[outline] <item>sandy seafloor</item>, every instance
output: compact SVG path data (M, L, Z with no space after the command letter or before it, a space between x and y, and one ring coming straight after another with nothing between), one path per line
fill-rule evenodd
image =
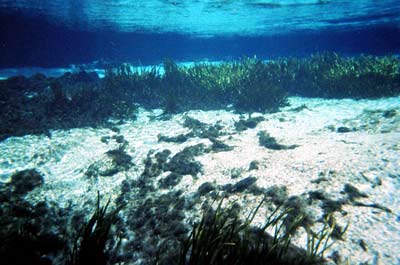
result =
M287 187L289 196L305 194L309 191L322 190L333 199L343 197L342 191L345 183L350 183L369 196L357 200L369 204L374 203L390 208L392 214L375 208L344 205L342 213L336 212L335 216L340 225L350 224L343 241L339 241L324 255L328 256L336 250L352 264L364 262L371 264L400 264L400 97L374 100L328 100L291 97L289 106L276 113L263 115L266 119L255 128L238 133L233 128L240 115L228 110L210 111L195 111L174 115L171 120L163 121L150 118L161 113L161 109L152 111L140 109L137 120L117 126L128 143L126 152L133 157L134 166L127 171L119 173L111 177L87 178L84 173L92 163L102 158L107 151L117 147L115 141L107 144L100 141L101 136L111 136L117 134L108 129L81 128L64 131L52 131L52 137L36 136L12 137L0 142L0 175L2 183L9 182L12 172L29 168L36 168L44 174L45 184L29 193L26 197L33 202L44 200L55 201L62 207L72 203L75 208L84 207L86 202L95 200L97 192L115 199L120 192L120 185L123 180L138 178L144 169L144 160L149 150L171 150L173 155L184 148L201 142L210 145L209 139L193 138L182 144L158 142L157 134L174 136L188 131L182 125L185 115L192 117L209 124L220 122L225 131L233 134L219 138L235 149L227 152L207 153L195 158L204 166L204 172L196 179L186 175L174 189L183 189L186 195L195 192L201 184L207 181L219 184L233 183L248 176L257 177L257 185L266 188L276 185ZM291 150L271 150L259 145L257 134L259 130L266 130L282 144L300 146ZM238 194L232 195L249 210L257 205L259 197ZM299 230L294 243L305 248L304 231ZM243 169L242 176L236 180L231 179L231 169ZM249 163L254 160L260 161L260 169L248 171ZM317 203L310 210L317 218L322 212ZM336 128L344 126L355 130L347 133L337 133ZM398 113L393 117L384 117L383 112L393 109ZM292 110L304 104L308 107L298 112ZM364 251L359 243L362 238L368 248ZM328 180L317 183L312 182L322 176ZM255 222L261 222L262 215ZM191 213L187 213L187 218L191 218Z

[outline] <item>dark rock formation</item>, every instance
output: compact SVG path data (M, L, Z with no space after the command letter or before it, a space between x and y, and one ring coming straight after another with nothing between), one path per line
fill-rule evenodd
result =
M111 150L106 152L104 157L98 161L97 161L90 165L85 173L86 176L91 177L106 176L110 176L114 175L119 172L129 170L133 165L132 161L132 157L124 151L124 146L117 149Z
M258 135L259 139L259 144L269 149L276 150L284 150L293 149L299 146L297 145L284 145L277 143L276 139L275 138L270 136L268 132L264 131L259 131L257 135Z
M43 184L44 182L43 176L35 169L28 169L26 170L20 171L15 173L11 176L11 180L10 184L12 187L14 192L22 195L27 193L37 187Z
M159 187L165 189L167 189L175 186L181 181L182 177L182 175L172 172L167 176L159 181Z
M255 128L258 124L259 123L265 120L265 118L261 116L257 117L255 117L253 118L249 117L248 119L240 118L239 121L235 122L234 124L236 131L240 132L249 129Z
M203 196L216 189L215 185L209 182L204 182L206 183L201 184L198 189L197 192L197 193L199 196Z

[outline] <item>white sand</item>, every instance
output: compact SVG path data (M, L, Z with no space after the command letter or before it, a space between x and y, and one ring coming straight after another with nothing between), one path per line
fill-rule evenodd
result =
M330 100L291 98L291 105L279 113L263 115L267 119L254 129L250 129L239 134L221 137L225 143L235 147L233 151L207 154L195 158L204 165L204 173L196 180L186 175L175 189L183 188L187 193L194 192L205 180L219 184L234 183L247 176L254 176L258 178L257 185L267 188L277 184L287 186L289 196L303 194L313 190L323 190L331 199L343 198L342 190L345 183L349 183L370 196L358 200L365 203L377 203L392 210L391 214L378 209L345 205L343 210L349 214L334 213L340 225L351 222L344 241L339 241L327 252L326 257L336 250L344 257L348 257L351 264L366 262L370 264L400 264L400 184L400 98L394 98L378 100ZM62 206L71 203L76 207L84 207L87 201L94 201L98 189L103 194L108 194L115 198L119 192L119 185L127 177L132 179L138 177L144 169L143 161L150 149L160 150L169 149L175 153L188 146L200 143L210 144L209 140L195 138L183 144L157 142L157 134L173 136L189 131L181 126L185 115L176 115L169 121L155 121L148 118L154 113L142 110L137 121L119 126L121 133L129 143L126 152L134 157L135 166L126 172L121 172L111 177L102 177L97 180L88 180L84 174L89 165L103 157L105 152L117 147L115 141L111 141L108 145L101 142L99 137L116 134L107 129L77 129L66 131L54 131L51 139L41 136L12 137L0 143L0 181L7 182L14 171L35 167L45 174L45 186L32 192L27 196L31 201L55 200ZM233 124L240 116L227 111L190 111L187 115L210 124L220 121L227 132L234 132ZM257 134L259 130L266 130L282 144L289 145L296 144L300 147L290 150L270 150L259 146ZM364 110L385 110L393 108L397 110L397 116L390 118L383 118L381 113L375 114L375 121L371 117L367 120ZM363 129L347 133L337 133L328 126L364 127ZM258 199L253 196L234 195L250 208L256 205ZM234 168L242 168L244 172L240 178L234 180L230 179L230 171ZM260 161L260 169L248 172L247 170L252 160ZM323 175L329 180L318 184L310 182ZM296 113L290 110L304 104L309 108ZM300 232L295 243L304 246L304 236ZM317 203L310 210L318 216L321 212ZM368 250L364 252L359 243L360 238L366 243ZM382 185L376 185L377 177L381 180Z

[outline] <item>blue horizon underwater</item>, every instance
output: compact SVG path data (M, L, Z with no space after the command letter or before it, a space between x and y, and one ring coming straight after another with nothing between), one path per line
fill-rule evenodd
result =
M244 264L400 264L400 259L400 57L400 5L398 1L346 0L234 0L230 1L166 0L133 1L57 0L0 0L0 203L0 255L5 265L82 264L177 264L181 265Z

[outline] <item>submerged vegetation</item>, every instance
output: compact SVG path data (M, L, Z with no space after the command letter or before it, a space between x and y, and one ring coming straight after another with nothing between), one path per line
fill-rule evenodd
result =
M251 225L256 215L260 208L265 202L263 199L259 204L248 216L243 222L239 217L240 211L237 204L231 204L224 208L222 208L222 199L215 210L210 207L203 211L203 216L199 223L195 224L189 237L182 245L180 261L179 265L195 265L208 264L212 265L221 264L294 264L324 264L324 254L327 249L331 247L334 241L331 242L334 223L325 221L322 228L319 232L315 233L308 227L306 228L307 236L307 245L305 250L295 246L291 243L293 235L297 229L301 226L304 216L298 214L290 225L286 225L284 221L293 210L290 208L282 209L278 207L265 219L264 224L260 227L256 227ZM271 234L267 231L273 231ZM344 230L341 235L346 231Z
M98 193L97 208L88 222L84 224L79 232L70 255L70 259L67 263L68 265L93 264L99 265L104 264L104 265L108 264L116 258L117 253L120 243L120 241L107 245L111 238L112 226L115 225L118 219L118 212L122 209L120 208L111 211L107 211L111 200L108 200L105 206L101 207L100 204L100 196Z
M275 65L282 73L281 79L286 84L282 85L289 91L304 96L330 98L376 98L388 96L394 96L400 94L400 58L393 56L388 56L378 57L362 55L357 57L342 57L335 53L322 53L313 55L309 58L300 59L292 58L279 60L271 62L271 65Z
M341 238L348 228L334 232L335 221L328 217L322 221L322 228L316 233L309 226L304 228L308 238L304 249L292 244L293 235L301 226L305 216L297 214L288 225L286 218L295 211L285 206L277 206L263 221L262 226L254 226L253 221L263 206L268 206L266 198L250 211L246 219L241 219L241 207L236 202L230 202L223 206L224 201L217 196L214 200L219 202L216 208L206 202L202 205L202 217L194 225L184 221L182 214L186 199L182 197L176 201L177 192L172 192L171 197L162 194L148 205L149 199L143 201L143 205L134 206L129 210L128 204L119 204L111 210L110 199L102 207L99 194L92 214L85 223L79 210L75 212L70 207L67 212L58 205L43 202L33 205L21 198L13 197L12 201L3 201L1 223L5 226L0 232L2 243L0 249L5 264L64 264L68 265L89 264L124 264L137 261L134 257L138 252L150 251L155 255L143 258L143 264L177 264L181 265L250 264L325 264L324 254L335 242L332 238ZM134 214L120 218L123 206ZM127 227L136 235L127 242ZM149 215L148 221L140 220L142 215ZM174 205L174 210L170 212L168 204ZM146 227L141 228L143 222L147 223ZM15 199L21 200L19 205Z
M49 133L49 129L57 129L90 126L109 126L109 119L119 120L134 119L138 104L150 108L162 108L169 114L194 109L207 109L224 108L230 104L239 112L273 112L286 105L288 96L293 95L330 98L374 98L400 95L400 58L393 56L375 57L371 56L343 57L335 53L320 53L307 58L283 58L267 62L252 58L247 58L237 61L218 64L202 63L187 67L178 65L169 59L164 62L164 75L155 67L148 70L135 70L128 64L106 69L105 78L101 79L94 73L81 72L74 74L68 73L58 78L48 78L43 75L38 74L30 78L20 77L13 77L0 82L1 117L0 140L14 135Z

